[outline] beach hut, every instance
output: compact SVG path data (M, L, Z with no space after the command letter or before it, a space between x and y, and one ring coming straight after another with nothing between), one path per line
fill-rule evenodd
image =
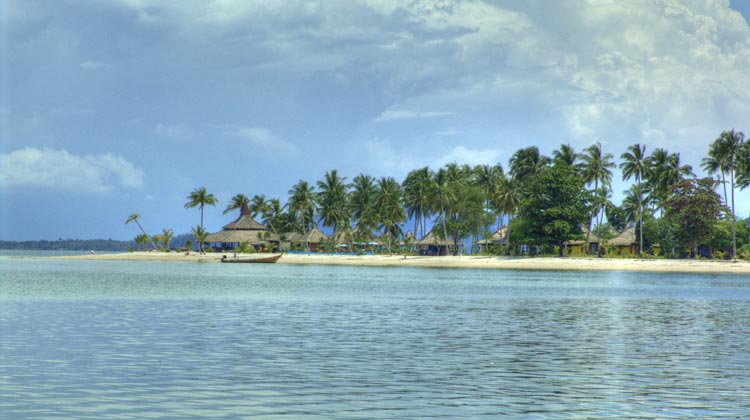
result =
M449 249L454 246L453 242L447 239L440 239L431 231L416 243L418 244L420 251L420 255L443 256L449 254Z
M286 239L289 243L301 246L301 247L305 248L309 245L310 251L317 252L320 250L322 242L328 239L328 236L319 229L316 224L310 232L308 232L306 237L302 233L296 232L291 232L286 234Z
M614 255L633 256L637 254L637 246L638 248L635 232L635 228L632 226L623 230L620 234L608 241L609 245L609 254Z
M246 207L241 209L241 213L238 219L224 226L220 232L209 234L206 239L206 243L208 243L214 248L218 248L222 250L230 250L238 247L240 243L247 243L252 245L257 249L261 250L265 248L276 246L278 243L278 238L272 233L267 231L263 225L253 219Z
M586 255L586 250L587 238L588 240L589 254L597 254L601 241L599 237L593 233L589 234L588 228L585 226L581 226L582 234L582 239L570 240L566 241L565 245L568 255L577 256Z
M497 230L488 238L482 239L477 242L482 252L488 253L492 247L496 248L498 252L503 253L507 247L509 242L507 235L507 226L503 226Z

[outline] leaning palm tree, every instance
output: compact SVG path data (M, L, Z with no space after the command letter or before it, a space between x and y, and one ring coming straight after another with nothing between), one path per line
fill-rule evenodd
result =
M133 213L126 219L125 224L129 224L131 222L135 222L136 224L140 229L142 233L149 241L153 247L153 249L156 249L157 247L155 243L151 237L147 234L139 222L140 214L136 213Z
M215 206L218 201L214 195L207 192L206 187L201 187L192 191L187 198L189 201L185 204L185 208L190 208L199 207L201 212L200 225L203 228L203 214L205 205Z
M646 145L635 144L628 147L626 152L620 155L623 162L619 165L622 172L623 181L626 181L634 177L637 185L638 191L642 191L642 180L648 169L649 165L648 159L646 155ZM638 250L639 256L643 251L642 217L643 209L643 203L641 202L636 205L637 212L636 217L636 222L639 227L639 246ZM638 194L636 198L643 198L644 194Z
M582 169L582 174L584 182L589 185L593 183L593 191L598 191L600 184L608 190L611 184L612 174L611 168L616 167L611 153L602 153L601 143L596 143L583 150L585 151L582 157L583 162ZM603 210L603 208L592 208L592 215L591 219L593 219L597 213ZM591 227L592 221L589 221L587 240L587 245L590 241Z
M496 205L502 212L508 216L508 221L506 229L506 245L505 254L510 255L510 242L511 226L513 218L516 213L521 202L521 196L519 184L513 177L504 177L499 188L499 192L496 198L497 202Z

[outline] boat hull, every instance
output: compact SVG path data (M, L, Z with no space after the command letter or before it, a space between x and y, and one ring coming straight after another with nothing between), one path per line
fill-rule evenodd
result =
M227 258L225 254L220 261L223 263L274 263L281 258L282 254L275 255L266 257L242 258Z

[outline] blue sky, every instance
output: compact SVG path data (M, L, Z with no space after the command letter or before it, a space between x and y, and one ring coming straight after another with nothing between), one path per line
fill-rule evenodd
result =
M287 192L300 178L314 183L334 167L350 179L360 173L402 179L408 171L425 165L435 168L449 162L504 164L518 148L536 144L546 155L565 142L580 150L597 141L617 157L634 142L676 151L699 172L700 159L721 131L734 128L750 134L750 2L737 0L529 1L231 1L72 0L66 1L5 0L0 31L1 89L0 119L0 239L112 238L129 240L139 232L123 223L130 213L140 213L143 226L153 233L169 227L182 234L199 222L199 211L182 208L190 191L202 185L219 198L219 206L206 209L206 227L213 232L234 218L221 212L235 193L287 198ZM750 191L740 192L738 215L750 212ZM627 185L617 175L613 189L616 202Z

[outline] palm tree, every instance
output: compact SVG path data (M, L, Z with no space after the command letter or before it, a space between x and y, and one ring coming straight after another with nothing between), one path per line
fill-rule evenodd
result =
M374 205L377 210L377 216L378 223L387 237L387 241L389 253L391 253L391 245L393 237L399 237L401 233L400 223L406 222L406 215L402 201L402 190L400 184L390 177L383 177L378 180Z
M190 208L199 207L201 212L200 226L203 227L203 219L204 221L203 213L205 205L215 206L218 201L214 195L208 193L205 187L201 187L192 191L187 198L189 201L185 204L185 208Z
M406 177L402 184L403 190L403 197L408 216L414 219L415 226L414 231L416 237L420 239L420 226L423 237L426 233L425 224L430 215L430 202L431 186L434 175L427 166L423 168L411 171Z
M199 254L205 254L204 243L208 235L208 233L203 226L197 226L193 228L192 227L191 232L194 237L199 244Z
M350 200L352 217L356 222L359 229L360 233L368 234L375 223L376 207L375 202L378 191L375 179L369 175L361 174L353 179Z
M129 224L131 222L135 222L136 224L140 229L143 235L148 238L149 241L153 247L153 249L156 249L157 247L155 243L151 237L147 234L139 222L140 214L136 213L133 213L126 219L125 224Z
M266 207L267 203L266 196L263 194L259 195L256 195L251 198L249 205L249 209L251 217L255 218L263 213Z
M551 160L547 157L540 154L539 149L535 146L531 146L526 148L517 150L509 161L511 175L517 180L522 181L527 177L538 173L544 167L550 164Z
M170 249L171 240L174 238L174 231L171 229L167 229L163 229L161 234L155 235L155 238L163 244L163 249L168 252Z
M646 145L635 144L628 147L626 152L620 155L623 162L619 165L622 172L623 181L626 181L633 177L635 178L638 190L642 192L641 182L649 166L648 158L646 156ZM638 212L637 212L635 220L639 227L639 246L638 250L639 255L643 252L642 217L643 207L643 203L639 202L636 207ZM635 197L643 199L642 193Z
M595 143L584 150L582 158L583 161L582 174L585 184L594 184L593 191L598 191L600 184L608 190L611 184L612 174L611 168L615 168L612 153L603 154L600 143ZM602 207L592 209L592 220L598 212L603 210L603 203L600 203ZM590 219L589 224L589 230L587 236L587 243L590 243L591 225L592 223Z
M570 144L561 144L558 150L553 151L552 163L555 165L560 166L560 165L574 167L574 168L578 167L577 161L580 156L574 149Z
M283 212L283 207L277 197L273 199L270 199L261 204L259 209L259 213L262 217L262 221L266 226L270 227L279 242L279 248L282 249L282 239L275 226L277 221L281 216Z
M296 213L301 225L303 235L306 241L306 249L309 250L309 243L307 243L307 233L312 227L313 216L317 203L318 196L314 189L307 181L300 180L287 192L290 196L288 202L289 212Z
M499 188L499 192L496 205L502 212L508 216L508 221L506 229L506 233L507 243L505 252L506 256L510 254L510 245L511 223L521 202L521 195L518 183L514 178L508 177L504 177Z
M625 196L623 200L623 208L626 214L626 221L635 223L639 231L640 244L639 253L642 253L643 227L643 215L647 212L648 206L653 198L649 195L650 191L649 186L646 184L637 183L639 184L634 184L625 192Z
M346 184L346 177L340 177L336 170L326 171L324 180L318 181L317 185L320 191L318 194L318 212L321 220L324 226L333 228L332 237L335 239L339 227L343 224L348 225L349 206L348 205L348 184Z
M497 194L501 182L504 177L504 171L500 163L492 166L488 165L478 165L473 170L474 174L473 183L480 188L485 202L485 207L487 210L491 210L499 217L501 213L493 204L493 199Z
M710 147L709 156L714 159L722 173L722 179L724 182L724 174L728 173L730 177L732 229L732 257L736 257L735 218L735 173L738 166L738 161L743 149L744 137L744 133L732 130L728 131L724 131L720 134L719 138L714 141ZM705 158L703 163L710 169L715 169L713 162L707 163ZM726 201L726 185L725 188L725 203Z
M241 214L249 214L249 207L250 201L248 197L243 194L237 194L231 198L230 202L222 214L226 214L231 211L238 209L240 208Z
M439 218L443 229L443 239L448 239L446 221L446 214L447 210L452 204L455 199L455 196L449 178L449 172L444 168L440 168L435 174L432 181L430 199L432 206L439 214Z

